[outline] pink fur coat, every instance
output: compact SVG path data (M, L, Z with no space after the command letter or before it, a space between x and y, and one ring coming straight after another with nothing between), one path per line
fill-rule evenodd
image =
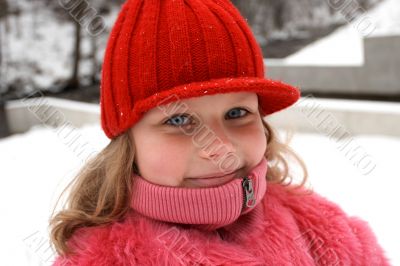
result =
M376 238L367 223L355 217L349 217L336 205L314 193L306 195L292 195L282 185L268 184L267 192L261 203L252 211L243 215L231 225L212 231L206 231L186 226L152 220L137 213L132 210L123 221L104 226L84 228L79 229L68 243L76 253L66 257L59 256L53 264L57 266L76 265L116 266L123 265L281 265L356 265L381 266L389 264L382 249L378 244Z

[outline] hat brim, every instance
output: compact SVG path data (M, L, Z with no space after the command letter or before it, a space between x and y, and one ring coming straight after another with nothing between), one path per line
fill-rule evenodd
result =
M133 111L139 116L140 116L152 108L161 105L167 104L179 100L196 97L221 93L242 92L255 92L258 96L260 108L263 116L271 114L284 109L294 104L300 97L300 89L296 87L286 84L280 81L262 78L248 77L243 77L239 78L225 78L199 82L195 82L177 86L171 89L157 93L137 103Z
M109 138L113 138L121 134L133 126L137 122L138 122L145 113L154 107L189 98L221 93L242 92L255 92L258 96L261 115L265 116L284 109L294 104L300 97L300 89L282 82L269 79L253 77L241 77L239 78L224 78L207 81L195 82L177 86L167 90L156 93L146 98L135 103L134 107L128 118L124 120L123 124L113 131L109 129L105 130L106 134Z

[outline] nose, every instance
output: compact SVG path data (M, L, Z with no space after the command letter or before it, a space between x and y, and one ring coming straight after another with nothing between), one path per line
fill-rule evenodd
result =
M198 133L203 135L203 139L202 144L199 148L199 155L201 158L208 159L218 160L223 157L232 154L236 153L236 149L225 129L222 125L214 125L213 127L207 126L202 133L200 129Z

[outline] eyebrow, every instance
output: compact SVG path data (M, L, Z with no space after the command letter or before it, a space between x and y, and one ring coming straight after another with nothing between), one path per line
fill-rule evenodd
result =
M242 104L246 103L246 104L250 102L250 98L252 101L252 95L250 94L251 95L246 95L238 97L229 101L228 104L231 105L239 104L244 103ZM257 103L258 101L258 96L257 98Z
M163 111L152 114L151 113L151 117L154 117L159 118L160 116L164 119L165 118L172 117L173 115L187 113L197 113L194 111L191 112L190 110L197 109L185 104L184 102L184 105L188 107L188 109L177 108L179 109L177 110L174 109L176 108L172 107L172 110L175 110L175 111L164 113ZM246 95L236 96L235 95L236 98L229 100L228 105L234 105L240 102L249 100L253 95L251 94L244 94ZM181 103L180 102L179 106L182 107ZM174 102L170 104L175 104Z
M253 95L251 94L247 94L236 98L229 101L229 104L235 104L239 102L246 102L250 100L250 98L251 100ZM258 96L256 97L258 98ZM258 103L258 99L257 100Z
M231 101L237 102L238 101L247 100L253 96L252 94L243 94L245 95L237 96L236 96L237 98Z

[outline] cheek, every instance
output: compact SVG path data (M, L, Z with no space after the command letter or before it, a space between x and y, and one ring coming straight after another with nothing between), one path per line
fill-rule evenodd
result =
M257 162L261 160L264 155L266 150L267 142L263 126L260 122L253 125L243 129L240 133L241 135L240 139L241 143L240 144L245 157L247 161Z
M181 138L175 137L169 137L151 136L147 135L142 138L142 142L138 141L139 145L137 148L137 163L142 176L149 181L160 185L175 186L181 182L181 179L185 172L185 167L187 164L185 160L190 157L190 147L188 147L189 143Z

